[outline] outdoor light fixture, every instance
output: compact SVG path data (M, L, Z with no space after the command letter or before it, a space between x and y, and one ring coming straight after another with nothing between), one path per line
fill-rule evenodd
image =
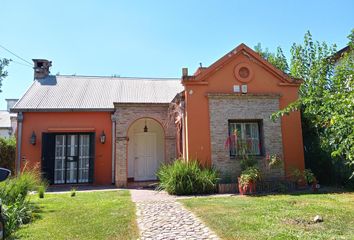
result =
M103 130L100 136L100 141L103 145L104 144L106 140L106 136Z
M31 136L30 139L30 143L33 145L37 144L36 143L36 136L34 131L33 131Z
M148 129L146 119L145 120L144 132L148 132Z

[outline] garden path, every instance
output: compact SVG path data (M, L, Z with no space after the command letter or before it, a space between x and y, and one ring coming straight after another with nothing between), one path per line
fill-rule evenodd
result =
M213 232L207 227L193 214L176 201L176 197L171 196L164 192L159 192L151 190L144 190L132 189L131 192L132 201L136 203L137 209L137 219L140 232L141 240L170 239L170 240L175 239L210 239L215 240L219 239L214 232Z

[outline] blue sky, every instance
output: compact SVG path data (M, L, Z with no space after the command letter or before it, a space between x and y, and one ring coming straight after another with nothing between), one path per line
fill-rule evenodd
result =
M3 0L0 4L1 8L0 35L0 45L4 46L30 62L32 58L45 58L53 61L52 74L102 75L107 76L114 75L144 77L181 77L181 67L188 67L192 73L202 61L203 66L208 66L240 43L244 43L253 48L258 42L273 51L279 45L288 53L292 42L301 42L306 31L310 30L316 40L337 44L339 49L347 44L346 37L354 26L354 1L287 1L283 0L255 1L211 1L207 0L199 1L115 1L111 0L81 1L77 0L45 1L38 0L32 1ZM9 76L4 80L0 97L0 109L5 109L5 98L20 98L33 81L33 70L29 67L12 62L8 69ZM23 64L23 62L0 48L0 57L7 57Z

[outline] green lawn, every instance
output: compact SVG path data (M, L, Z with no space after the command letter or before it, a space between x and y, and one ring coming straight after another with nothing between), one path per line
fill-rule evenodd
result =
M135 207L130 198L129 191L109 191L107 192L76 192L76 197L70 197L70 193L54 194L46 194L44 199L40 199L36 196L31 196L31 201L40 207L39 212L39 218L30 224L24 226L17 231L15 238L26 239L44 239L48 240L71 239L138 239L138 230L136 225L135 212Z
M354 239L354 193L344 193L342 194L319 194L297 195L274 195L255 197L243 196L208 198L197 198L181 200L184 205L198 216L223 239L299 239L303 240L308 239ZM310 221L318 214L323 217L324 222L315 224Z

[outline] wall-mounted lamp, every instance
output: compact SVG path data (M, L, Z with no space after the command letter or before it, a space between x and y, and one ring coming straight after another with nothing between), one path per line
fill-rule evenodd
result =
M146 119L145 120L144 132L148 132L148 129Z
M106 136L103 130L100 136L100 141L103 145L104 144L106 140Z
M33 131L31 136L30 139L30 143L33 145L37 144L36 143L36 136L34 131Z

